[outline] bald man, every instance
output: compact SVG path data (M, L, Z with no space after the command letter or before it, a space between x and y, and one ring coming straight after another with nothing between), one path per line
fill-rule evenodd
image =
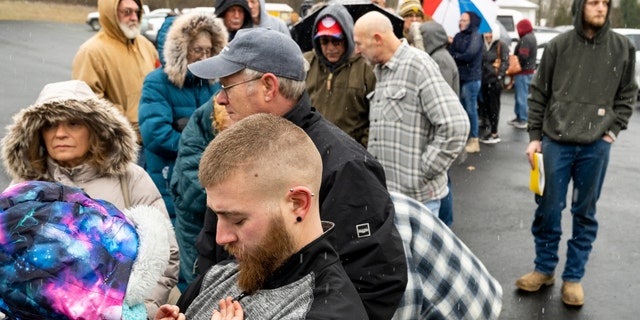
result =
M448 194L447 179L447 171L455 159L463 149L469 132L469 120L456 94L443 78L435 61L425 52L410 46L396 37L389 19L379 12L371 11L356 21L354 28L354 39L356 50L371 64L375 66L376 86L370 102L370 130L368 149L380 162L385 170L388 189L405 194L423 203L434 213L439 212L440 200Z

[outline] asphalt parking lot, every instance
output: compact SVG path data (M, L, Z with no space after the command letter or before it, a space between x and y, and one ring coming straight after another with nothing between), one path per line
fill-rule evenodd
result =
M635 108L628 130L622 132L613 147L607 175L598 208L600 228L583 282L586 296L584 307L577 309L564 307L560 299L561 280L557 279L555 285L533 294L519 293L512 284L517 277L532 270L534 257L533 240L529 230L535 208L532 194L528 189L529 168L524 153L528 140L527 132L505 125L513 113L513 93L505 92L502 97L502 108L499 132L503 141L495 145L481 145L481 153L468 155L464 162L457 162L451 170L454 193L455 222L452 229L475 253L504 287L502 319L637 319L640 311L640 279L637 270L640 265L640 215L638 211L640 207L640 161L640 109ZM11 122L11 116L34 101L45 83L70 80L72 59L79 45L95 33L87 25L20 21L0 21L0 109L2 113L0 124L3 128ZM556 274L561 274L566 250L566 237L571 234L570 215L566 209L563 219L564 238L560 248L560 264ZM10 180L3 169L0 173L0 186L6 187Z

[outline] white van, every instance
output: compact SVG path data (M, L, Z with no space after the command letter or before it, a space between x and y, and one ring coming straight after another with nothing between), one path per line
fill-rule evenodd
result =
M511 9L499 9L497 15L497 19L505 28L508 32L509 36L511 40L510 48L512 53L519 39L519 36L517 32L516 27L517 23L524 18L523 14L521 12Z
M265 9L268 14L279 18L286 22L290 21L290 16L294 9L287 4L281 3L265 3Z

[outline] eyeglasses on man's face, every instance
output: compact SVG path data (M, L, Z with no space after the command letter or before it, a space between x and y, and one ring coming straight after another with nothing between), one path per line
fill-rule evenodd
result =
M126 16L130 16L130 15L135 13L136 16L138 16L140 12L140 10L138 9L134 9L129 8L125 9L118 9L118 12L123 15Z
M221 88L223 93L228 97L229 90L236 86L246 83L254 81L261 79L261 77L258 77L256 78L245 80L231 84L226 86L224 85L220 82Z
M328 45L330 43L334 46L338 46L344 44L344 39L337 38L331 37L320 37L319 39L319 43L324 46Z
M188 49L190 52L199 56L203 55L203 54L209 57L212 55L212 51L211 48L207 48L196 47Z

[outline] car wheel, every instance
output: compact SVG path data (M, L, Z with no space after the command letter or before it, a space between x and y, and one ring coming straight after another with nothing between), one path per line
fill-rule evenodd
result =
M95 31L99 31L101 27L99 21L100 20L92 20L90 23L91 28Z

